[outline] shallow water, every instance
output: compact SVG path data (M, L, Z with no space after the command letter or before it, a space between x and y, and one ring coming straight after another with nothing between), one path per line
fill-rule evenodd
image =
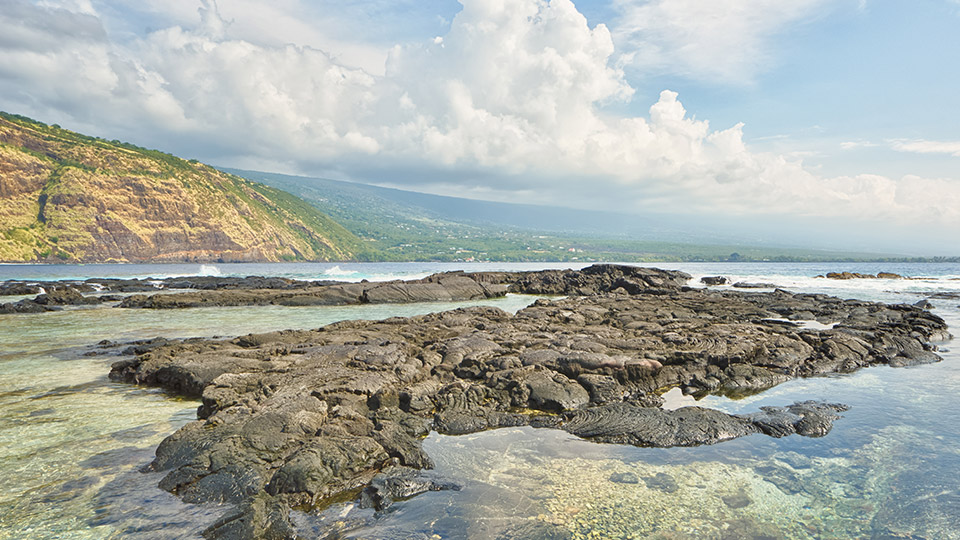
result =
M381 517L346 504L329 510L323 523L329 530L334 513L346 524L345 538L494 538L831 539L869 538L960 539L960 435L955 416L960 377L954 354L953 362L907 369L872 368L850 376L811 379L782 385L770 394L743 403L711 398L707 404L734 411L751 411L764 404L779 405L816 397L844 402L852 406L827 437L774 439L759 435L699 448L647 449L587 443L561 431L526 428L506 429L459 437L431 435L424 446L437 463L437 475L463 484L463 491L431 493L400 503Z
M431 435L424 445L438 465L433 474L462 484L462 491L432 492L397 504L380 516L344 503L317 515L296 516L306 538L336 531L348 538L551 538L903 538L960 539L960 424L954 415L960 404L960 351L943 344L944 363L901 369L877 367L851 374L792 381L761 394L737 401L708 396L697 404L740 413L811 398L838 401L852 406L826 438L752 436L706 448L648 449L589 443L555 430L506 429L458 437ZM195 417L196 404L154 391L111 382L105 377L115 356L87 356L100 340L125 341L154 337L227 336L285 328L311 328L346 318L379 318L447 309L461 304L421 304L400 306L209 308L164 312L87 308L45 314L0 316L0 538L192 538L223 511L222 507L186 505L156 487L159 475L138 473L161 439ZM840 296L913 303L936 291L960 291L960 267L945 265L718 265L671 265L695 275L728 275L737 280L771 282L794 291L827 291ZM135 276L200 273L199 265L172 267L100 266L32 268L17 277L38 279L43 272L51 278L114 275L115 267ZM812 277L835 269L863 272L891 271L912 276L933 276L933 280L836 282ZM437 265L340 265L339 272L386 279L432 271ZM260 265L253 274L283 273L313 278L335 266ZM960 299L931 300L956 334L960 324ZM527 296L481 302L513 311L531 301ZM11 278L18 266L0 266L0 279ZM234 269L219 264L202 272L227 274ZM692 403L692 398L679 396L677 406Z
M429 313L467 305L489 305L513 312L531 303L537 297L509 295L505 298L463 303L427 303L400 305L321 307L234 307L160 311L101 308L72 308L57 312L23 315L0 315L0 538L180 538L196 534L222 512L223 508L186 505L156 487L159 477L136 472L151 460L157 443L181 426L194 419L198 402L175 398L162 392L109 381L106 374L118 356L85 356L105 350L95 345L103 339L119 342L156 337L231 336L289 328L315 328L343 319L373 319Z

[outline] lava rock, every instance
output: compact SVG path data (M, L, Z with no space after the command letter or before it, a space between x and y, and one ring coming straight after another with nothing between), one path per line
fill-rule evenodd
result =
M363 489L360 502L361 508L372 508L378 511L384 510L391 506L394 502L412 497L430 491L452 490L459 491L461 486L452 482L441 481L425 476L421 471L404 467L389 467L382 472L376 475L367 487Z
M930 341L946 335L944 320L915 306L889 305L777 290L769 293L724 292L682 287L683 275L604 264L578 272L482 273L463 281L467 274L441 275L422 291L447 281L467 290L499 284L513 290L565 291L566 299L540 300L513 316L493 307L472 307L407 318L396 317L380 321L345 321L314 330L270 332L231 339L200 339L145 343L129 351L136 356L113 364L112 379L163 387L172 392L201 397L198 419L162 441L148 470L165 472L161 487L190 502L232 503L238 509L207 531L214 538L288 537L290 508L315 506L367 487L385 468L400 465L420 470L432 466L420 443L431 430L451 435L509 426L557 428L594 442L661 447L711 444L750 434L824 436L845 407L810 401L737 416L696 406L667 411L651 407L666 388L677 387L729 394L756 392L792 378L847 371L874 364L906 365L939 360ZM832 329L808 329L770 319L814 320L836 323Z
M764 283L742 282L735 282L732 286L739 289L773 289L777 288L777 285L770 283Z

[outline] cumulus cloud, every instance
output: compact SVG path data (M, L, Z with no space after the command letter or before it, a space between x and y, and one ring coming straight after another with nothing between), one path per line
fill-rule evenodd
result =
M595 109L599 102L628 100L633 91L624 80L622 72L607 65L614 48L608 31L603 24L591 29L570 0L505 2L481 0L463 0L464 8L441 43L426 46L398 47L392 51L387 64L387 84L402 92L399 103L402 114L397 124L386 127L385 136L394 141L390 146L405 152L423 151L439 163L503 167L520 173L553 162L559 154L582 153L582 137L608 128Z
M209 3L228 25L228 33L231 38L270 47L294 44L323 50L342 65L361 68L371 74L382 75L388 50L396 43L409 40L409 36L441 30L449 24L434 20L424 14L437 7L435 3L412 0L344 0L334 3L309 0L221 0ZM196 23L199 0L166 0L162 2L125 3L120 12L105 12L108 22L125 26L130 20L146 19L152 28L163 28L172 26L193 27ZM117 3L100 1L116 9Z
M194 23L172 25L131 40L112 40L97 15L77 6L50 7L21 0L9 0L0 20L5 32L0 43L0 105L44 112L47 119L67 115L107 136L111 130L137 135L133 142L171 141L162 148L225 165L259 163L282 164L287 171L335 171L344 177L501 199L631 211L670 210L694 213L759 214L885 218L957 226L960 209L960 187L949 179L891 178L867 175L823 179L793 157L754 151L745 144L742 124L719 130L687 113L676 92L664 90L645 116L613 115L608 105L629 102L634 94L618 62L612 34L604 24L591 27L570 0L462 0L463 8L442 38L392 47L380 75L346 65L321 48L253 39L239 29L250 25L236 9L228 16L210 0L194 3ZM794 0L789 3L758 1L743 5L780 24L806 14L820 0ZM764 33L735 37L730 47L753 48ZM749 69L754 59L728 64L726 70ZM667 2L648 2L649 9L667 10ZM694 70L709 54L683 64ZM774 4L787 15L773 16Z
M741 84L749 82L756 73L770 64L774 36L788 25L814 16L820 8L836 0L655 0L614 0L613 4L620 16L615 25L616 38L624 53L623 61L646 72L678 74L696 79Z

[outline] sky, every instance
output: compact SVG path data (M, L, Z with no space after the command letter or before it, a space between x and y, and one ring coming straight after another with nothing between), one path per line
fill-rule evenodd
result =
M0 0L0 109L93 135L126 141L216 165L340 179L463 197L677 217L699 225L792 245L924 255L960 255L960 0L317 0L167 0L163 2L79 0Z

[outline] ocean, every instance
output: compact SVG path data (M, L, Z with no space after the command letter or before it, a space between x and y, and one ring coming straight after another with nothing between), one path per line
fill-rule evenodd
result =
M423 445L437 464L436 473L463 486L461 491L431 492L394 505L389 512L375 514L346 501L317 514L296 513L295 518L305 537L323 538L336 528L340 538L553 538L717 538L869 538L960 539L960 393L960 351L950 342L941 344L942 363L906 368L875 367L847 374L792 381L738 401L711 395L699 401L672 391L667 397L671 408L695 404L739 413L816 398L852 406L824 438L752 436L707 447L651 449L589 443L557 430L504 429L456 437L431 434ZM216 505L188 505L158 488L159 474L139 473L163 438L194 418L198 402L107 380L110 364L119 358L90 355L102 339L118 342L157 337L230 336L288 328L315 328L340 320L408 316L475 304L495 305L513 313L536 298L510 294L505 298L475 302L333 307L276 307L208 308L162 311L78 307L52 313L0 315L0 538L75 539L136 538L194 538L227 509ZM722 275L736 281L770 283L794 292L823 292L841 297L911 304L937 293L960 293L960 264L815 263L662 263L659 267L686 271L695 277ZM0 281L207 275L236 276L257 275L352 281L420 278L438 271L525 270L587 266L495 263L291 263L287 264L65 265L0 265ZM837 281L814 277L831 271L892 272L917 279ZM929 300L955 333L960 326L960 297ZM628 473L637 483L611 481ZM0 297L3 303L20 297Z

